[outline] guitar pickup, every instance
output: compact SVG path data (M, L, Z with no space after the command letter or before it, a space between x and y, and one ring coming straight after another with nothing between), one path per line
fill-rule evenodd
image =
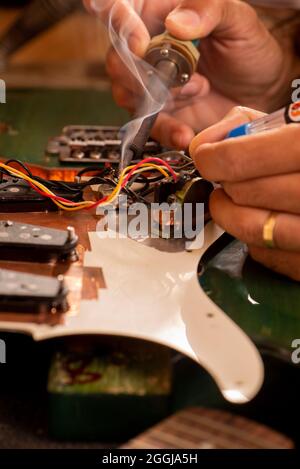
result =
M31 188L26 181L10 179L0 183L0 212L5 213L34 212L53 211L57 211L58 209L57 205L50 199L41 195ZM83 200L81 191L74 193L62 190L56 190L56 195L60 197L65 198L73 202L79 202ZM67 183L71 186L73 184Z
M73 227L70 227L66 230L53 229L29 224L15 222L7 220L5 221L0 221L0 260L22 261L31 262L48 262L52 260L63 261L73 261L77 260L76 247L78 243L78 237Z
M68 310L67 292L62 275L56 278L17 272L0 268L0 313L19 313L40 315L42 317L46 317L49 315L58 315L64 313Z

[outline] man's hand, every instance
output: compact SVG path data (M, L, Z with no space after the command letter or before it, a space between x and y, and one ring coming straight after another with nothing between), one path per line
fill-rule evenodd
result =
M212 194L210 205L212 217L226 231L248 244L250 253L255 260L278 272L300 281L300 126L296 124L290 125L265 133L222 141L230 130L246 122L261 116L261 114L244 108L236 108L221 122L199 134L192 142L190 148L191 154L202 176L208 180L220 182L222 187ZM265 247L263 239L263 227L271 212L278 212L274 234L276 249L272 250Z
M143 56L150 41L150 37L161 32L166 28L175 36L181 39L202 38L200 49L201 55L198 72L186 86L174 92L174 101L171 109L161 114L152 135L166 145L182 149L188 146L195 132L217 122L236 104L246 105L267 111L280 107L290 79L291 58L288 52L284 54L279 44L259 20L253 8L239 0L141 0L85 0L88 4L98 11L102 19L106 22L111 7L114 6L113 25L119 29L130 19L132 27L128 39L129 46L136 55ZM130 73L115 52L111 50L107 59L107 69L112 81L112 90L117 103L132 112L137 104L137 85L128 79ZM135 14L134 7L142 5L141 12Z

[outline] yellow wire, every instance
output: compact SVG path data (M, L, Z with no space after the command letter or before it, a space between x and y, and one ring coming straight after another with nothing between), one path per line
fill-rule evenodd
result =
M1 167L7 170L12 174L31 183L49 195L55 196L55 194L49 189L41 183L35 180L34 180L25 174L21 172L2 163L0 163L0 167ZM74 210L71 208L66 207L59 202L59 201L52 199L55 204L64 210ZM90 204L89 200L85 202L80 202L79 204L81 205L80 209L90 205ZM66 206L72 206L75 205L71 202L65 202ZM77 210L77 207L73 207L76 208Z
M29 182L40 189L47 194L53 196L57 195L54 193L40 182L33 179L27 175L16 169L6 165L0 162L0 167L1 167L9 172L14 175ZM74 202L65 202L61 203L57 200L51 199L57 206L63 210L68 211L77 211L95 205L96 202L92 201ZM108 197L106 201L98 206L104 206L109 204L117 198L122 189L122 185L127 173L133 169L135 166L135 164L124 169L121 175L117 185L110 195ZM141 173L149 170L150 169L154 169L158 171L166 177L168 177L168 173L161 167L155 164L151 163L145 163L140 165L140 169L136 170L133 174Z
M16 169L1 163L0 162L0 167L2 167L10 172L15 175L30 182L34 185L39 188L47 194L55 196L55 194L41 183L33 179L21 172ZM73 211L80 210L84 208L96 204L92 201L88 201L76 203L70 202L63 202L63 204L56 200L52 199L55 204L61 209L69 211ZM124 170L118 183L112 194L109 195L107 201L100 205L106 205L112 202L118 195L121 189L124 178L127 172L134 168L134 166L130 166ZM146 163L140 166L145 168L141 170L134 171L134 174L151 169L155 169L159 171L166 177L168 176L167 172L162 168L154 164Z

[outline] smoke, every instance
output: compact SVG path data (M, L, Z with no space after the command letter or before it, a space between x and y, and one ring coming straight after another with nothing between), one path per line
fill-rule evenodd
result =
M122 155L125 152L142 125L144 119L161 111L169 94L167 89L162 81L151 66L146 62L131 52L129 45L130 38L134 35L137 24L137 14L141 17L145 0L122 0L121 2L113 0L92 0L92 7L103 20L106 25L112 45L127 68L129 72L129 79L135 79L138 83L142 91L143 96L133 120L126 125L122 130L123 137L122 142ZM130 8L119 7L126 2ZM148 80L151 75L151 81ZM151 87L148 86L151 82Z

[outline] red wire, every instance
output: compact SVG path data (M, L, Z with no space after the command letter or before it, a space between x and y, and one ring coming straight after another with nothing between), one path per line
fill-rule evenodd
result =
M96 208L101 204L107 201L108 200L108 196L105 196L105 197L91 205L92 206L86 207L85 206L85 210L90 210L94 208Z
M58 196L52 195L42 191L37 187L34 185L29 181L27 181L33 189L41 195L45 197L65 203L71 204L76 207L76 203L63 198ZM85 207L85 210L89 210L95 207L104 202L108 199L108 195L89 207Z
M148 163L158 163L168 168L168 169L172 175L176 183L177 181L177 176L176 174L169 164L163 160L162 159L153 157L150 157L143 160L134 167L128 174L124 180L122 184L122 188L124 188L136 170L140 168L143 164Z
M169 164L160 158L150 157L143 160L134 167L128 174L124 180L122 184L122 188L124 188L136 170L140 168L143 164L152 162L153 163L159 163L168 168L172 175L175 181L177 181L177 176L176 174ZM91 206L87 208L85 208L85 210L89 210L95 208L97 208L101 203L105 202L108 198L109 197L105 197L105 198L101 200L96 202Z
M143 164L148 163L158 163L168 168L173 177L176 183L177 179L177 175L168 163L161 159L153 157L150 157L143 160L132 168L132 169L125 178L122 184L122 188L124 188L136 170L140 168ZM32 188L38 193L43 196L63 203L71 204L76 207L76 203L55 195L52 195L42 191L36 186L29 181L27 181ZM90 210L97 207L101 204L107 201L108 197L109 196L105 196L105 197L88 207L85 207L85 210Z

